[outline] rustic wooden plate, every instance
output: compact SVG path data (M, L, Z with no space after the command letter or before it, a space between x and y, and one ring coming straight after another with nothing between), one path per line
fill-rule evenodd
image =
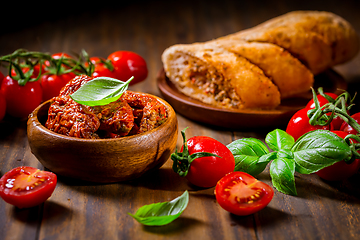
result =
M307 102L312 99L312 95L311 91L283 101L280 106L273 110L231 110L214 107L191 98L179 92L176 88L165 75L164 69L161 69L158 74L157 79L158 87L164 98L174 108L176 112L194 121L206 124L232 129L242 129L260 127L276 127L285 126L295 112L306 106ZM330 69L314 77L315 79L314 88L323 87L325 92L332 92L338 94L347 89L347 83L338 73L331 69Z

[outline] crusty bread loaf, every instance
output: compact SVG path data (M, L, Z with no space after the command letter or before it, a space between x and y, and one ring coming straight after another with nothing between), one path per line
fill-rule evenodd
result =
M226 108L245 109L267 109L275 108L280 104L281 100L309 90L313 84L313 76L335 65L348 61L356 55L359 49L358 36L349 23L334 13L313 11L295 11L267 21L255 27L209 41L201 43L173 45L165 50L162 57L165 72L168 78L173 82L177 89L186 95L212 105Z

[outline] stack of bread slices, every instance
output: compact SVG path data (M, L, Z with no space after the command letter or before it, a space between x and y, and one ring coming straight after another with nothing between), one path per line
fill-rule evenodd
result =
M344 63L355 57L359 49L359 39L354 29L346 20L330 12L316 11L294 11L269 20L255 27L209 41L190 44L176 44L166 49L162 55L162 59L166 75L179 91L188 96L214 106L231 109L274 109L281 104L283 99L292 97L310 90L314 83L314 76L338 64Z

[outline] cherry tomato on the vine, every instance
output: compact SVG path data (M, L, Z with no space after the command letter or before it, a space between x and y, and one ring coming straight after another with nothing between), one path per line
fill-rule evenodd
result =
M1 71L0 73L0 85L1 87L2 82L5 77Z
M73 58L72 56L68 54L63 52L58 52L60 53L55 53L51 55L52 58L56 60L62 58L68 58L72 59ZM50 65L49 61L45 61L45 65L47 66L51 66Z
M3 119L6 113L6 102L5 98L1 92L0 90L0 122Z
M42 63L41 67L40 64L38 64L33 67L33 73L31 74L31 78L37 78L39 75L41 70L41 74L42 76L45 72L46 73L45 67ZM26 67L22 67L21 69L23 73L27 73L30 69L30 67L24 66ZM12 68L11 72L11 76L17 76L17 74L14 68Z
M339 130L343 122L344 122L342 118L338 116L337 116L333 118L332 122L332 126L334 130ZM319 103L320 107L324 106L326 104L330 102L324 97L322 95L318 94L317 96ZM311 100L310 100L306 106L307 109L313 109L315 108L315 104L313 99ZM337 94L329 92L327 92L323 93L329 96L335 100L338 96ZM331 113L328 113L328 115L331 115Z
M6 202L15 206L19 208L27 208L36 206L46 201L52 194L55 189L57 182L57 177L54 173L46 171L42 171L38 169L31 167L22 166L13 169L3 175L0 180L0 195L2 199Z
M204 136L196 136L187 140L186 144L190 155L196 153L202 152L206 152L214 154L221 157L220 158L215 156L199 157L192 161L186 177L190 183L200 187L212 187L216 185L217 181L230 172L234 171L235 165L235 160L233 155L229 149L225 145L218 141L210 137ZM183 151L183 148L180 150Z
M341 131L343 131L349 134L353 134L355 135L359 133L352 127L347 123L345 122L341 125L340 130ZM350 116L359 124L360 124L360 112L359 112L357 113L356 113Z
M60 74L62 75L49 74L51 75L46 74L42 76L40 80L42 89L43 89L43 101L46 101L54 97L59 95L60 90L71 80L76 76L75 74L70 72L71 73Z
M296 112L292 117L289 122L285 131L293 137L295 141L304 134L310 131L321 129L326 130L332 130L332 124L326 126L322 126L318 125L319 126L314 126L309 123L309 118L307 114L307 113L309 109L307 107Z
M3 81L1 87L1 92L4 96L6 100L6 110L8 114L14 117L20 118L24 118L28 116L42 101L42 89L39 81L28 82L23 86L19 85L17 81L13 79L9 76L6 76Z
M97 67L96 65L94 71L92 75L93 78L100 77L105 77L116 78L116 76L114 72L110 70L105 66L101 65L97 65Z
M343 160L332 165L322 169L315 173L323 179L330 181L339 181L344 180L352 176L356 173L357 173L360 168L360 159L355 159L352 163L348 164ZM348 133L341 131L331 131L334 133L338 135L339 137L344 138L348 135ZM352 142L356 142L354 141L351 139Z
M233 172L228 174L219 180L215 188L215 193L216 199L220 206L227 211L232 213L236 215L243 216L249 215L259 211L267 206L271 201L273 197L274 193L273 189L265 183L258 180L252 176L244 172Z
M94 66L94 70L92 74L92 77L96 78L97 77L106 77L117 78L117 77L114 70L109 70L111 69L107 66L108 62L107 64L104 63L106 60L102 58L98 57L90 57L90 59L89 59ZM85 63L85 66L87 67L90 65L87 63ZM110 62L111 66L112 64L110 60Z
M146 79L148 72L146 61L139 55L133 52L129 51L116 51L109 55L107 59L111 61L113 65L116 78L122 81L127 81L130 77L134 76L134 79L129 84L132 85L142 81Z
M317 96L320 106L322 106L328 103L330 102L326 99L326 98L319 94ZM315 108L315 104L313 99L312 99L307 103L306 108L312 109ZM335 100L338 96L337 94L329 92L327 92L323 93L329 96Z

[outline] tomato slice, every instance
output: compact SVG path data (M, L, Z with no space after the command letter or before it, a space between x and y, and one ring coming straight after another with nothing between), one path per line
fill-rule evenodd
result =
M216 186L215 191L216 200L223 209L236 215L243 216L249 215L259 211L265 207L269 204L273 197L274 193L273 189L268 185L256 179L250 175L246 173L242 172L232 172L220 179Z
M32 167L22 166L23 167L18 167L11 170L1 177L0 182L0 195L4 201L15 206L19 208L27 208L31 207L36 206L46 201L51 195L55 189L57 181L57 177L54 173L46 171L42 171L38 169Z

